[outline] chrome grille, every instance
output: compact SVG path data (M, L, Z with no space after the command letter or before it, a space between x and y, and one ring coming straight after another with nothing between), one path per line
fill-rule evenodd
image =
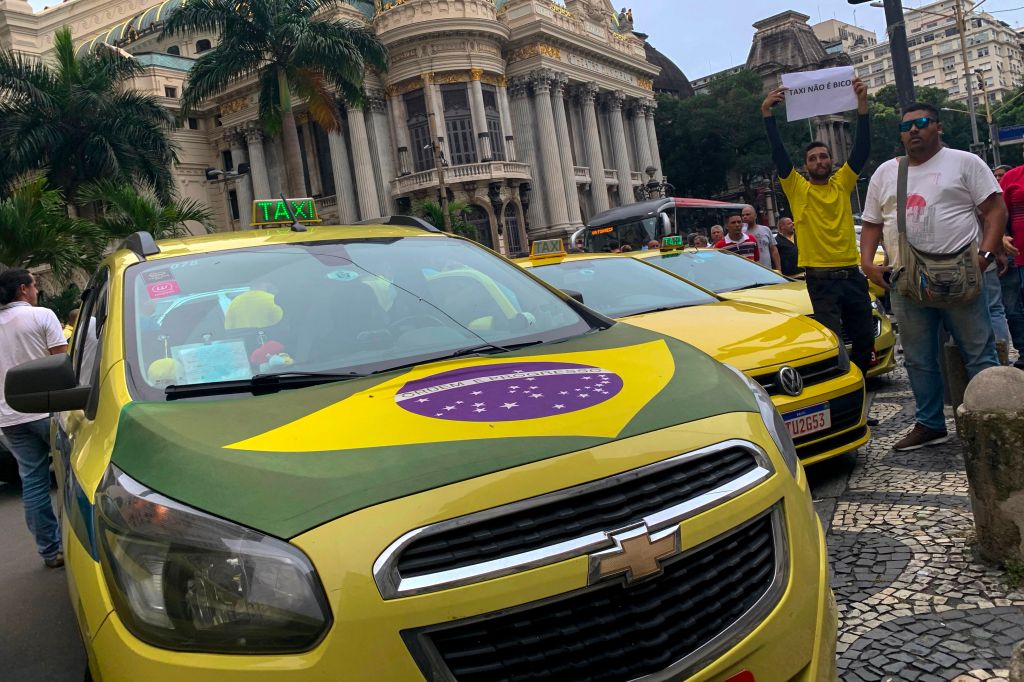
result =
M671 679L680 679L704 667L709 660L753 630L777 602L786 581L788 558L780 504L775 509L728 533L666 562L660 576L633 583L615 582L600 584L554 598L440 627L402 632L426 679L444 679L459 682L509 682L555 680L581 682L623 682L658 673L671 673Z
M600 480L417 529L397 540L375 561L374 574L383 597L388 598L428 592L481 581L615 546L608 533L643 522L652 532L677 524L682 519L721 503L765 480L773 470L763 450L745 441L733 440Z
M813 363L793 367L802 375L805 388L845 374L839 366L839 354L830 358ZM779 385L777 372L770 373L757 375L753 377L770 395L776 395L782 392Z

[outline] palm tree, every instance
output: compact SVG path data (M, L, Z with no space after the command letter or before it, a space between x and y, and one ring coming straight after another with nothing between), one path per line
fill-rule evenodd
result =
M282 133L289 190L293 196L305 196L305 189L298 135L293 113L292 92L307 100L310 114L324 129L335 130L339 122L338 96L352 104L361 104L364 71L367 66L383 71L387 66L387 52L371 29L355 22L330 18L326 13L342 0L190 0L170 15L163 29L162 36L215 30L219 32L219 45L198 59L191 69L182 98L182 108L187 112L202 101L223 91L234 81L254 76L259 83L259 114L265 129L271 134Z
M142 180L154 186L158 195L169 199L172 187L171 164L177 160L168 136L174 117L153 97L125 87L144 70L137 61L110 50L76 57L70 29L63 27L55 33L53 63L47 64L12 50L0 52L0 196L6 196L25 176L43 171L52 187L62 190L65 197L74 198L82 184L101 177L121 181Z
M109 242L109 235L96 225L66 215L63 195L58 190L46 189L45 178L40 177L14 189L10 196L0 202L0 263L9 267L23 267L49 266L55 279L67 282L75 271L92 272Z
M468 203L457 201L448 201L448 208L451 226L453 233L475 240L478 238L477 231L475 227L464 218L471 208ZM413 213L423 218L428 222L437 227L441 227L444 223L443 211L438 202L430 200L423 200L413 205Z
M157 239L190 236L191 232L186 225L187 222L199 222L208 233L214 230L212 214L207 207L191 199L160 200L153 192L145 190L141 191L131 184L104 180L87 185L79 192L78 199L81 204L93 204L98 206L97 216L91 221L112 239L124 238L137 231L148 231Z

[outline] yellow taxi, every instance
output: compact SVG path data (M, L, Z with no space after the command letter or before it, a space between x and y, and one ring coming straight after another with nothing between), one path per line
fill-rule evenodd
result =
M752 261L728 252L711 249L669 249L637 252L633 255L711 291L724 298L772 306L786 311L813 317L813 310L805 282L785 277ZM875 344L867 377L872 378L889 372L896 368L895 348L896 336L888 317L878 299L872 296ZM849 348L849 342L844 335L844 342Z
M740 369L769 392L795 442L800 459L806 466L856 449L868 440L871 433L866 423L865 390L862 373L850 363L848 354L832 332L807 317L748 302L726 300L643 261L617 254L560 254L556 252L518 261L550 285L579 298L590 307L610 317L682 340L699 348L720 361Z
M107 257L89 285L69 354L25 364L6 375L6 401L23 412L53 412L53 440L70 596L88 656L86 678L99 682L257 682L575 680L671 679L704 682L818 682L835 680L836 613L822 531L793 442L764 388L687 343L601 316L472 242L398 216L380 225L274 228L159 242L140 232Z

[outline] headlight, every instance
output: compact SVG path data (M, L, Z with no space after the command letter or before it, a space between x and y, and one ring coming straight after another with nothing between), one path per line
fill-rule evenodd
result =
M284 653L310 650L322 637L330 625L330 611L320 582L309 559L293 545L204 513L159 495L110 465L96 496L96 517L103 571L119 617L135 636L155 646L179 650L221 653Z
M846 374L850 369L850 358L845 346L840 338L838 341L838 348L839 352L838 357L838 367L842 374Z
M782 456L791 474L795 477L799 464L799 460L794 443L782 418L767 392L762 386L733 366L725 365L738 375L750 388L756 400L761 417L774 442Z

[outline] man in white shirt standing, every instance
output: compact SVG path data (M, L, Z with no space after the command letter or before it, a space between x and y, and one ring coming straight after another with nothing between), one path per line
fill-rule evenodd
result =
M941 136L942 128L937 109L930 104L913 103L904 110L899 132L909 160L906 208L906 239L919 251L931 254L956 254L978 241L978 211L983 216L983 232L976 258L982 273L995 261L1008 216L999 185L985 163L976 155L944 147ZM920 305L894 290L890 301L898 319L906 366L917 408L915 427L892 448L900 452L948 441L943 409L943 390L940 366L939 327L945 326L962 352L969 378L998 363L993 329L985 295L945 308ZM897 209L898 158L883 163L871 178L862 216L861 267L873 282L889 290L884 268L873 264L873 257L882 234L894 268L900 267Z
M741 217L744 224L743 233L753 238L758 243L759 263L763 266L771 269L780 270L780 258L775 239L770 228L756 223L756 211L752 206L747 205L742 209Z
M38 292L33 275L24 269L11 269L0 273L0 428L7 439L18 463L26 522L35 539L38 551L47 567L58 568L64 564L59 529L50 498L50 442L49 415L20 413L10 408L4 399L3 388L7 372L20 364L49 355L65 353L68 347L60 322L51 310L37 306Z

